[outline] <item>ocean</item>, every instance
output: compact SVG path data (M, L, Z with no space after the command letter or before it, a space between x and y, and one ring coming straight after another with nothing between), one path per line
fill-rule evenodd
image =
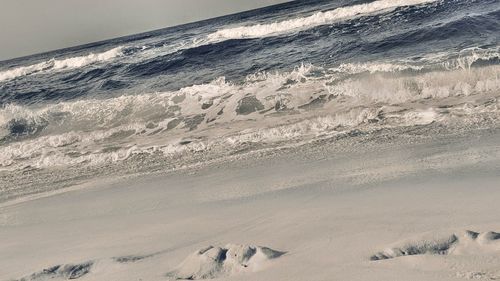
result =
M325 139L348 138L396 129L402 134L417 129L431 136L454 130L497 127L500 115L500 2L493 0L339 0L335 1L295 1L275 6L101 42L0 62L0 179L1 201L68 186L101 176L116 176L175 170L188 166L227 160L245 154L294 147Z

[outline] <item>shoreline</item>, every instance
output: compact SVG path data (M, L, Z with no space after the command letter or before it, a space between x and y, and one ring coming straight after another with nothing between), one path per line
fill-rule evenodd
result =
M425 139L418 142L403 135L384 143L378 136L369 136L377 142L357 142L359 146L344 147L330 146L331 142L285 150L278 154L256 157L239 157L232 161L163 174L159 173L113 181L95 183L91 188L76 188L41 198L0 207L3 222L0 231L0 239L5 242L0 248L0 262L7 270L0 270L0 279L15 279L57 264L79 264L91 260L92 266L85 280L167 280L165 275L176 267L189 253L209 245L220 246L232 243L270 247L287 253L256 271L226 277L237 280L332 280L365 280L369 277L375 280L460 280L476 272L495 279L500 269L491 264L499 258L486 253L495 248L474 248L473 256L449 254L444 256L418 255L371 262L369 257L400 241L432 235L438 236L470 230L482 233L500 230L496 215L500 210L494 202L500 195L498 187L500 162L499 131L487 130L481 134ZM116 263L130 258L138 258L137 262ZM460 261L464 263L457 268L448 265ZM44 241L36 239L36 235L43 235Z
M146 158L135 163L135 159L121 163L113 163L108 166L82 167L84 173L79 173L79 166L59 169L41 169L30 171L27 179L31 179L38 173L40 178L49 178L54 175L63 177L60 187L52 180L45 183L49 185L44 190L42 181L36 188L20 185L21 193L9 195L7 190L7 198L0 198L0 207L6 206L70 191L88 187L100 182L106 182L110 183L152 177L160 177L175 174L191 174L212 167L225 167L247 163L251 165L258 165L260 161L271 161L290 158L294 161L302 159L308 159L317 160L324 157L329 158L344 154L348 157L350 153L358 153L362 151L370 153L376 150L392 148L416 147L436 143L459 143L476 142L483 138L489 138L500 133L500 129L495 123L486 125L477 124L464 130L460 124L450 127L437 123L427 125L407 127L383 128L377 130L364 132L355 130L347 133L302 141L292 141L288 144L282 143L263 148L249 147L248 151L243 150L237 153L219 156L210 152L186 155L185 160L181 157L175 162L167 162L170 160L162 157L156 158L151 155L145 155ZM5 186L9 186L8 179L15 178L19 181L14 172L8 172L4 176ZM20 171L20 177L26 171ZM131 166L126 162L132 162Z

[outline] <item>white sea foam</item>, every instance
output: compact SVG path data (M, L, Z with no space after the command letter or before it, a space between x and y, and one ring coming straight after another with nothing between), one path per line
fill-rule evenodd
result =
M322 12L318 12L310 16L298 18L267 24L260 24L249 26L245 26L223 29L217 31L207 37L212 41L216 41L232 39L254 38L271 36L277 34L291 32L298 30L311 28L317 26L328 24L338 21L348 19L364 16L372 14L390 11L399 7L416 5L429 3L437 0L379 0L369 3L343 7L330 11Z
M52 68L53 64L52 60L47 62L43 62L36 64L28 66L24 66L11 69L0 72L0 81L3 81L13 79L19 77L28 75Z
M500 47L496 46L498 47L486 49L472 48L463 50L457 53L454 58L447 58L442 64L447 70L460 69L469 70L476 63L482 61L500 60Z
M66 165L89 164L97 165L124 160L138 154L160 154L168 157L209 151L221 147L235 150L250 143L269 144L314 138L356 128L375 126L404 126L423 125L442 120L446 115L467 116L482 112L499 114L500 66L495 63L481 67L470 67L476 62L499 58L497 49L466 49L457 53L444 53L425 56L421 61L394 61L344 64L332 69L326 69L309 64L302 64L289 72L279 73L260 72L248 76L243 84L231 83L222 77L207 84L195 85L171 92L126 95L102 100L92 99L70 101L36 107L10 104L0 108L0 139L4 142L0 148L0 168L17 169L28 166L41 168ZM445 63L456 60L468 61L471 65L464 67L446 67ZM18 131L26 126L26 135L17 136L11 132L13 123ZM204 134L202 138L196 138L198 133ZM189 142L180 144L185 137ZM439 110L442 104L446 110ZM409 76L406 71L414 72Z
M85 56L74 57L61 60L54 60L53 69L57 70L61 69L70 68L78 68L86 66L94 63L107 61L122 55L123 47L117 47L102 53L94 54L92 53Z
M67 69L79 68L95 63L107 61L122 55L123 47L118 47L107 51L100 53L95 54L91 53L85 56L81 56L62 59L54 59L36 64L28 66L23 66L7 70L0 72L0 81L4 81L16 78L41 72L50 71L57 71Z
M355 74L367 72L372 73L383 72L392 73L406 71L419 71L424 69L424 66L413 65L409 64L383 63L344 63L335 68L331 68L330 71L343 73L348 74Z
M303 64L289 72L279 73L260 72L249 76L243 84L231 83L222 77L207 84L195 85L172 92L126 95L102 100L90 99L63 102L41 106L7 105L0 109L0 141L4 141L0 148L0 169L17 169L28 166L41 168L65 165L91 164L96 165L122 161L138 154L158 154L170 157L222 149L237 150L248 144L273 145L281 142L298 141L339 133L357 128L380 126L385 127L423 125L442 120L448 116L472 115L483 112L494 114L499 113L500 66L496 65L449 70L444 69L440 59L434 61L435 65L426 66L424 70L408 75L404 71L421 69L410 64L387 62L378 62L344 65L334 70ZM368 73L368 75L348 75L338 80L337 71L345 74ZM26 129L20 136L13 132L13 123L16 131Z
M463 70L431 72L412 77L387 76L379 75L372 75L355 79L349 79L328 87L328 92L336 96L346 96L355 98L365 102L403 103L405 102L429 99L436 99L452 97L464 97L482 93L495 95L500 89L500 81L498 78L500 74L500 66L492 66L490 67L477 68L473 71L463 71Z
M346 75L354 74L367 73L373 74L378 73L392 73L407 72L430 71L436 71L470 70L473 65L479 62L486 62L500 60L500 51L499 47L487 48L489 49L471 48L455 52L446 52L430 54L418 60L414 61L406 60L394 61L351 63L343 63L336 67L330 68L327 71L334 73L338 73Z

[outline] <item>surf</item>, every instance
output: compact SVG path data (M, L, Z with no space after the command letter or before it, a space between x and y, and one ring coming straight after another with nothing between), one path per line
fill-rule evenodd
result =
M39 63L27 66L22 66L6 70L0 72L0 82L13 79L24 76L53 71L57 71L80 68L96 63L105 62L123 55L123 51L124 47L120 46L101 53L90 53L84 56L79 56L60 59L52 59Z
M381 13L388 12L401 7L426 4L434 2L437 0L380 0L370 3L343 7L330 11L322 11L306 17L295 18L293 19L270 23L236 27L223 29L217 31L207 36L210 42L215 42L223 40L266 37L284 33L293 32L298 30L309 29L317 26L329 24L337 21L351 19Z

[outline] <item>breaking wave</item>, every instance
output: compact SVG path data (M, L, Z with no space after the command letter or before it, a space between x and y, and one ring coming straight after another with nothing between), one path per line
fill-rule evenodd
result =
M435 0L379 0L371 3L342 7L331 11L319 12L307 17L298 18L277 22L265 24L260 24L249 26L245 26L223 29L217 31L208 36L210 41L216 41L232 39L238 39L264 37L271 36L277 34L290 32L302 29L308 29L313 27L332 23L341 20L350 19L378 13L391 11L399 7L410 6L424 4L437 1Z
M474 66L481 66L494 65L500 63L500 47L495 47L486 49L476 48L470 48L462 50L458 52L450 52L431 54L424 56L417 61L413 60L412 61L406 60L399 61L381 62L345 63L343 63L336 67L329 68L330 72L347 75L366 73L374 74L377 73L408 73L436 71L469 70Z
M28 66L22 66L0 72L0 82L2 81L9 80L24 76L47 71L58 71L66 69L71 69L80 68L95 63L108 61L119 56L123 55L123 47L118 47L101 53L91 53L85 56L81 56L62 59L55 59Z
M160 154L169 158L184 153L211 151L219 149L236 150L248 144L273 145L283 142L297 141L366 128L423 125L451 117L484 113L497 114L499 108L500 78L500 66L496 64L487 65L488 60L498 60L496 49L484 50L470 49L454 54L424 56L420 62L375 62L363 64L343 64L335 68L325 68L303 63L290 72L258 72L249 76L241 83L231 82L222 77L210 83L186 87L177 91L129 95L106 99L86 99L39 106L7 105L0 109L0 168L12 170L27 167L41 168L85 164L96 165L125 160L135 155L146 154ZM444 57L452 59L443 61Z

